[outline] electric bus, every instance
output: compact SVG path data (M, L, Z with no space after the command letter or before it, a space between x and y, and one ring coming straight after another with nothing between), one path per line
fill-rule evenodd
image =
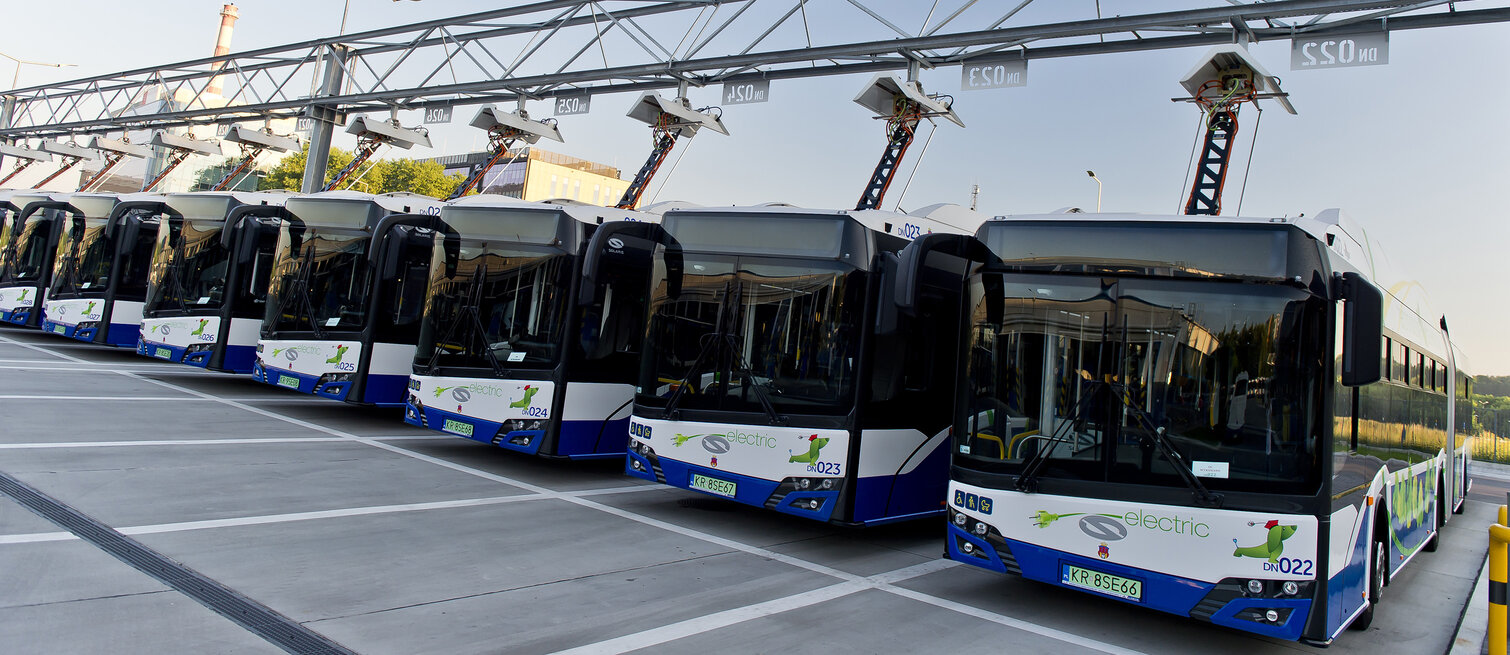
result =
M76 210L67 203L70 193L13 193L5 202L4 208L9 218L9 239L0 255L0 323L36 328L40 326L46 291L50 284L63 222Z
M118 347L133 347L137 342L156 228L161 217L157 194L127 194L73 193L68 202L79 211L63 221L52 278L44 306L43 331L82 341Z
M290 198L283 203L287 214L280 225L252 375L261 382L309 394L356 404L403 407L418 336L433 240L442 202L429 197L406 193L376 195L345 191L331 191Z
M1327 644L1347 626L1367 627L1385 585L1421 552L1436 550L1441 525L1465 502L1467 450L1455 419L1468 378L1452 354L1445 321L1425 311L1418 284L1396 282L1358 224L1335 209L1310 218L1252 219L1225 217L1060 214L992 219L978 233L996 259L970 278L953 442L947 554L961 562L1257 634Z
M441 210L441 227L436 236L405 414L407 423L542 457L593 458L624 457L634 381L638 373L646 290L650 272L648 255L637 263L617 261L613 254L598 259L597 288L584 288L581 282L589 244L608 247L606 239L592 240L596 233L613 233L620 250L660 220L658 214L558 201L537 204L496 195L478 195L455 201ZM590 301L581 307L575 299L584 292Z
M947 440L956 368L954 354L964 276L973 262L985 262L984 248L969 235L981 223L973 211L942 204L911 215L872 210L828 211L778 206L678 209L664 213L649 298L642 363L629 430L627 474L809 519L852 525L868 525L943 514L948 461Z
M260 325L265 313L266 291L286 193L217 192L171 193L161 203L171 219L159 223L137 350L141 355L224 372L243 374L252 372Z

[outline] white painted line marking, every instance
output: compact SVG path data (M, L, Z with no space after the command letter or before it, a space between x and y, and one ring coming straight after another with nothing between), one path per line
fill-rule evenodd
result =
M90 363L90 362L61 353L56 352L31 344L20 341L4 336L0 336L0 341L39 352L76 363Z
M35 543L65 541L76 540L79 538L70 532L48 532L46 533L33 533L13 535L0 535L0 544L12 544Z
M230 445L308 443L329 442L344 442L349 441L338 437L272 437L267 438L215 439L201 439L122 441L41 442L10 444L0 444L0 450L50 449L61 448L114 448L123 447L207 445Z
M837 584L764 602L706 615L608 640L556 652L555 655L594 655L623 653L656 646L680 639L787 611L799 609L856 593L868 587L860 582L843 582Z
M156 534L235 527L408 512L473 507L542 500L554 500L563 495L600 495L604 493L623 493L656 490L659 485L641 485L633 487L565 492L555 495L527 493L511 496L479 498L392 505L372 506L242 517L132 526L116 529L123 534L130 535ZM69 532L48 532L11 535L0 535L0 545L75 540L76 536ZM332 438L327 441L347 441Z
M890 583L924 575L953 566L956 562L936 560L866 578L859 578L793 595L702 616L620 637L557 652L555 655L593 655L627 652L657 646L684 638L833 600L870 589L885 589Z
M203 398L191 396L69 396L47 395L0 395L0 400L73 401L145 402L152 401L197 402L219 402L219 398ZM304 404L332 405L333 401L319 398L299 398L287 399L256 397L227 398L237 402L270 402Z

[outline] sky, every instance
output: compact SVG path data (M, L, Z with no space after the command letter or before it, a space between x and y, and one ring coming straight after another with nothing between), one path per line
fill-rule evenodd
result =
M1510 61L1510 23L1391 32L1388 65L1291 72L1288 40L1255 43L1249 51L1278 78L1300 114L1291 116L1270 103L1261 114L1245 106L1223 212L1248 216L1291 216L1342 207L1382 246L1395 270L1425 288L1436 315L1445 315L1473 374L1510 375L1510 350L1497 335L1510 327L1510 304L1505 300L1506 254L1509 250L1510 124L1502 115L1510 99L1501 62ZM1074 205L1093 211L1098 190L1087 169L1103 181L1103 210L1169 214L1179 211L1188 192L1185 177L1201 114L1194 106L1170 101L1184 94L1178 82L1207 48L1031 60L1026 87L962 92L958 67L922 71L920 79L927 91L952 94L966 128L941 123L923 150L930 129L922 128L884 207L914 209L941 201L969 205L973 186L980 185L978 208L989 215L1036 213ZM780 201L809 207L852 208L883 149L884 125L851 101L869 75L775 81L769 102L725 107L723 117L731 136L705 132L679 145L645 198L725 205ZM76 64L67 68L23 67L21 87L209 56L223 3L213 0L158 0L130 4L101 0L48 3L10 3L5 12L10 29L0 52L23 59ZM650 130L624 117L634 95L595 95L591 114L560 117L565 144L549 143L548 149L620 167L629 178L650 151ZM241 0L233 52L333 35L341 27L342 1ZM470 13L486 7L464 0L352 0L347 32ZM401 154L423 157L485 149L483 132L464 126L474 109L458 108L454 124L430 126L435 148ZM1093 1L1040 0L1008 26L1094 18ZM813 0L808 4L819 29L863 18L840 0ZM1101 0L1105 15L1225 3ZM873 0L872 6L897 10L921 26L931 3L914 0ZM693 106L718 104L717 87L691 90ZM789 25L771 36L775 43L797 43L801 26ZM1505 2L1458 2L1459 10L1507 6ZM552 114L545 102L529 106L535 119ZM0 58L0 87L15 70ZM985 12L999 15L1006 3L987 1ZM350 149L354 141L342 132L334 145ZM939 0L939 16L962 2ZM52 29L13 29L35 23Z

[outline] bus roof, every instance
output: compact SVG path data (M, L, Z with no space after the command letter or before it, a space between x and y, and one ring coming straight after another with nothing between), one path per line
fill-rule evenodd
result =
M660 212L628 210L575 202L527 201L512 197L493 194L480 194L462 198L449 203L446 207L467 208L490 208L545 211L561 211L577 221L586 224L597 225L612 221L627 220L641 222L660 222ZM447 213L443 208L442 217Z
M911 240L922 235L932 233L972 234L984 223L984 216L966 208L948 204L932 205L910 213L903 213L881 210L841 210L804 208L778 203L769 203L753 206L695 207L672 207L664 213L693 212L704 214L766 214L796 216L832 216L849 217L868 230Z

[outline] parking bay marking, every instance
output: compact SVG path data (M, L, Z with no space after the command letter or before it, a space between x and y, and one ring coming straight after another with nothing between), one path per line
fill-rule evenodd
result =
M260 409L185 387L149 378L128 371L115 371L119 374L193 395L209 398L264 416L344 438L460 472L561 500L657 528L836 578L843 582L861 583L859 588L865 588L866 578L830 567L675 524L537 485L480 470L318 424ZM1034 634L1106 653L1131 654L1139 652L1005 616L945 599L900 588L884 583L873 583L874 588L979 618L988 617L993 622ZM940 560L946 566L954 566L956 562ZM778 609L771 607L769 613L777 613Z

